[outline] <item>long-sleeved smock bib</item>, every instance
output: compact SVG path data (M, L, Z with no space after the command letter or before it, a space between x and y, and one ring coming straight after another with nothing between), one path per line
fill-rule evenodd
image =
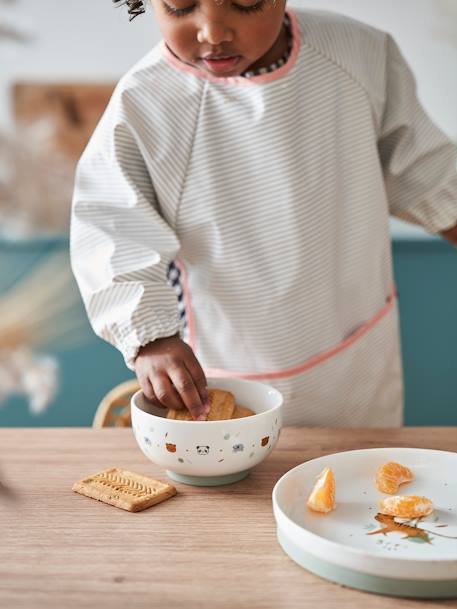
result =
M131 369L140 346L183 330L174 289L166 279L169 262L178 260L182 275L188 323L186 337L208 376L230 376L264 381L277 387L285 395L284 424L344 426L394 426L402 424L402 379L397 310L388 223L390 213L436 233L457 224L457 178L454 147L423 112L416 96L414 79L395 42L385 33L340 15L314 11L288 11L293 35L293 47L285 65L268 74L249 77L217 77L179 61L161 41L121 79L77 167L71 234L72 264L94 331L120 349Z

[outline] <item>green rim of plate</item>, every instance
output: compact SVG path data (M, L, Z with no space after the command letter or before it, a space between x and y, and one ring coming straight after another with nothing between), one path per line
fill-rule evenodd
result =
M383 595L416 598L457 598L457 580L419 580L397 579L382 577L359 572L327 562L312 555L300 548L278 529L277 534L278 542L289 557L305 569L325 579L341 585Z
M245 479L249 474L251 470L246 470L232 474L217 476L195 476L179 474L170 470L166 470L167 476L173 480L182 483L195 486L218 486L232 484Z

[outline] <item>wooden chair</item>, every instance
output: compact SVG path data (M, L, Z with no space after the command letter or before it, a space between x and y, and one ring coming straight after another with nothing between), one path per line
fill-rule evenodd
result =
M137 379L132 379L116 386L105 395L98 406L94 417L92 426L93 428L116 427L131 427L130 401L133 394L140 389Z

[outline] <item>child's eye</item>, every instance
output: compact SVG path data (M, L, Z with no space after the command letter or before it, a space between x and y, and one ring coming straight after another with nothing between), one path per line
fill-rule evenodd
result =
M263 10L266 0L260 0L253 5L247 6L240 5L235 3L232 3L233 8L238 11L244 13L251 13ZM177 17L185 16L193 11L195 5L181 9L175 8L163 2L164 7L167 13Z
M164 2L163 1L163 5L167 13L172 15L176 17L179 17L184 16L190 13L191 13L194 8L194 6L187 7L182 9L178 9L171 6Z
M234 2L232 6L237 10L244 13L250 13L259 11L263 10L265 4L265 0L261 0L254 4L255 5L247 6L239 5L235 3Z

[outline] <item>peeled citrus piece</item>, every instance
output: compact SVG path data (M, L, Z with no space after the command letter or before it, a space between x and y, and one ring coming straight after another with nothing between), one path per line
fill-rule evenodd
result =
M375 482L378 489L381 492L394 495L398 490L399 486L403 483L413 480L413 475L410 469L398 463L393 462L389 462L380 466L376 474Z
M395 496L387 497L379 502L381 514L396 516L402 518L417 518L426 516L433 512L434 508L432 501L426 497L420 496L402 496Z
M335 481L333 471L327 467L321 473L318 477L311 493L307 501L307 506L312 510L318 512L325 513L329 512L335 508Z

